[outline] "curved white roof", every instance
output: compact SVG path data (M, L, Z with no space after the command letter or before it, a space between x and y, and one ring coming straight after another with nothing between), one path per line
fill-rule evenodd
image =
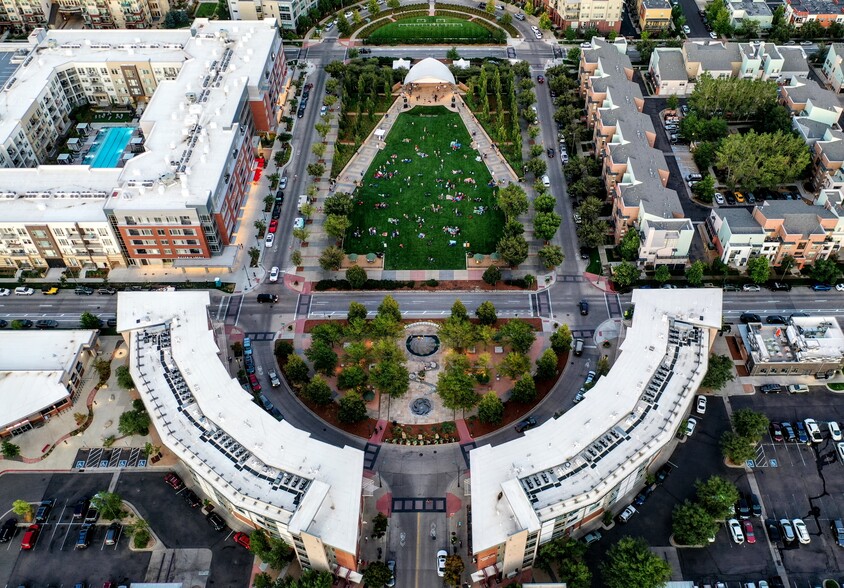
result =
M421 83L425 84L436 83L443 83L456 84L455 79L453 75L446 65L438 60L430 57L422 60L411 68L405 78L404 83Z

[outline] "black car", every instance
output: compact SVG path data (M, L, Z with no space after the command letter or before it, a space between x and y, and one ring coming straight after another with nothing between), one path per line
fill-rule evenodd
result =
M116 327L117 323L116 318L108 318L106 322L107 326L112 328Z
M297 118L303 118L305 112L304 108L300 108L297 113Z
M791 285L786 283L778 282L773 282L769 288L773 291L791 291Z
M55 499L47 499L41 501L36 511L35 518L35 523L42 523L46 522L49 515L56 501Z
M36 321L35 326L38 329L51 329L56 328L59 326L58 322L54 320L43 319Z
M780 315L770 315L766 317L765 322L768 324L783 325L787 325L788 321L787 317Z
M27 319L19 319L21 320L13 321L13 329L15 324L19 325L19 328L24 329L29 329L33 327L35 323L31 320Z
M280 204L283 203L284 197L285 196L284 192L280 189L276 192L275 198L275 202Z
M17 526L17 519L13 518L10 518L5 521L3 525L0 529L0 543L9 542L13 537L15 533Z
M751 511L754 517L755 516L761 517L762 513L761 504L758 498L753 492L747 494L747 500L751 507Z
M657 471L656 476L656 482L659 484L664 483L664 482L673 470L674 466L669 461Z
M551 158L553 158L555 154L555 149L553 148L548 148L546 152L548 157Z
M279 409L277 407L273 406L272 407L269 411L270 414L279 421L283 420L283 416Z
M90 524L83 524L78 534L76 545L75 544L76 549L86 549L90 544L93 531L93 526Z
M633 504L636 506L640 506L644 504L650 495L655 491L657 487L657 483L652 483L643 488L634 500Z
M190 489L187 489L182 493L185 501L191 508L195 508L201 505L201 501L194 491Z
M280 216L281 212L281 203L277 201L273 207L271 218L275 220L278 220Z
M359 49L359 51L360 54L370 54L372 53L371 49L367 48L363 48Z
M584 315L588 315L589 311L589 305L587 301L583 300L581 300L578 305L579 306L580 314L586 316Z
M78 501L74 507L73 516L74 519L82 519L86 514L88 510L89 506L89 501L87 498L83 498Z
M782 389L781 385L777 384L766 384L761 386L760 391L765 394L772 393L781 393Z
M0 319L0 329L5 328L8 326L8 322L4 320Z
M743 324L747 324L752 322L754 323L758 323L762 322L761 317L757 314L747 312L740 314L740 320Z
M221 531L225 529L226 525L224 520L221 516L214 512L211 512L206 516L207 520L212 526L216 531Z
M81 287L79 287L75 288L74 293L77 295L86 295L88 296L93 295L94 291L92 288L79 286Z
M536 426L537 423L534 417L528 417L518 423L515 427L516 432L520 433Z
M747 501L744 497L740 497L738 502L736 503L735 508L736 515L741 519L745 520L750 518L751 514L750 506Z
M778 523L775 519L770 518L765 520L765 524L766 530L770 540L773 543L781 540L781 535Z

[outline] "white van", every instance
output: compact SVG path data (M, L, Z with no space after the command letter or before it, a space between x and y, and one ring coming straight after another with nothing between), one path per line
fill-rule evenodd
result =
M584 340L580 338L576 338L574 344L574 348L573 346L575 356L581 356L583 352L584 346Z
M550 179L548 176L549 175L543 175L542 180L543 185L546 187L550 187L551 184Z
M302 207L308 204L309 204L308 196L306 195L300 195L298 201L298 209L301 213Z

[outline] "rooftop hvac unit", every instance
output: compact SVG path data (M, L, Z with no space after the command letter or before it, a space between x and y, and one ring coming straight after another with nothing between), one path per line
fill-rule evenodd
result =
M185 98L186 98L189 104L195 104L197 100L197 96L195 92L186 92L185 94Z

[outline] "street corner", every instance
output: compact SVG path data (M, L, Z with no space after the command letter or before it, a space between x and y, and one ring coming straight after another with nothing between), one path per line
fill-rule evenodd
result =
M450 492L446 494L446 512L449 517L453 516L459 512L463 507L463 499L457 495Z
M392 492L387 491L382 494L376 501L375 505L378 512L383 514L388 517L391 517L392 513Z

